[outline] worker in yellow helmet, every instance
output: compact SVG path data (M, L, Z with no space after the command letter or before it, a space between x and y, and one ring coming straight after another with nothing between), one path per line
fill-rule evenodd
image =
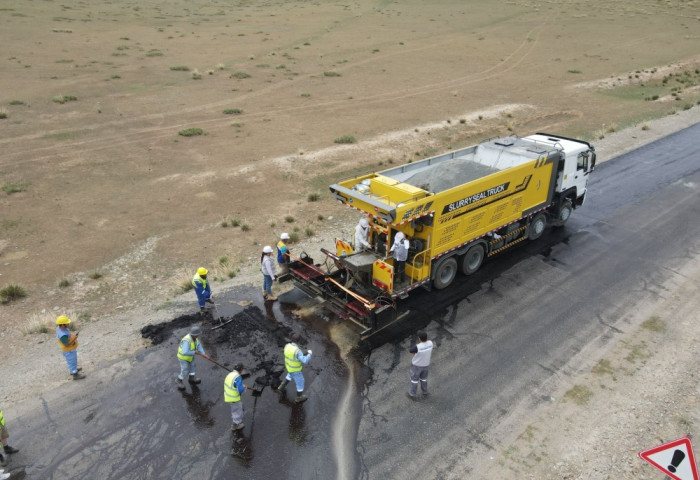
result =
M208 270L203 267L199 267L192 280L192 285L197 296L199 306L202 313L206 312L206 303L213 303L213 299L211 297L211 289L207 278Z
M79 372L82 370L78 365L78 357L77 353L79 332L71 332L69 326L71 321L66 315L62 315L57 318L56 323L57 324L56 333L59 344L68 365L69 371L73 378L73 380L79 380L85 378L85 376Z

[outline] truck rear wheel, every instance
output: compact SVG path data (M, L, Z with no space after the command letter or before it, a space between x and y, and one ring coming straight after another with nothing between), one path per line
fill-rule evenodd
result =
M453 257L448 257L439 261L434 271L434 275L433 284L436 290L440 290L449 286L455 278L457 270L457 260Z
M461 259L461 270L466 275L470 275L476 272L480 267L483 262L485 254L485 250L483 244L478 244L470 247L466 254Z
M546 226L546 217L543 213L539 213L534 217L529 226L528 231L528 238L531 240L535 240L539 238L543 233Z

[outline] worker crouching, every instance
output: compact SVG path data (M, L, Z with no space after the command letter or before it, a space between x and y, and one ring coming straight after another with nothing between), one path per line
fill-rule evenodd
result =
M241 400L241 395L248 387L242 383L242 377L240 373L243 369L243 365L237 363L234 368L226 377L224 383L224 398L225 402L230 404L231 411L232 425L231 429L234 431L240 430L244 428L243 417L243 404Z
M312 351L308 350L305 356L298 345L301 337L297 332L291 335L291 342L286 345L284 349L285 365L287 372L285 379L279 386L278 391L284 393L289 382L293 379L297 390L297 396L294 402L299 403L306 401L307 397L303 394L304 390L304 378L302 372L303 365L307 365L311 359Z

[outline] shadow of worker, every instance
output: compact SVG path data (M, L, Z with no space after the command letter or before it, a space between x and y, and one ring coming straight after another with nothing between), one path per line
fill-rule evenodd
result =
M210 416L210 411L214 404L214 402L202 402L200 389L197 385L191 384L192 392L180 391L181 394L186 403L188 413L196 429L207 429L213 427L215 423L214 419Z

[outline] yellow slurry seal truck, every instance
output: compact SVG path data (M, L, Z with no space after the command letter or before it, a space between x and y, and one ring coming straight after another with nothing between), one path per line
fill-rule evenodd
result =
M459 271L468 276L477 271L485 259L527 239L534 240L541 236L547 224L563 225L574 209L582 205L586 195L588 178L595 165L595 149L587 142L544 133L538 133L524 138L510 137L494 139L469 147L375 173L344 180L329 187L336 199L359 212L369 222L368 248L360 251L352 239L337 239L335 252L321 249L326 259L317 264L305 252L290 264L290 274L297 287L313 297L320 297L326 307L339 317L353 321L362 327L362 337L366 338L397 320L396 302L415 288L444 289L450 285ZM408 257L405 264L405 281L396 282L393 255L390 250L399 231L404 234L409 243Z

